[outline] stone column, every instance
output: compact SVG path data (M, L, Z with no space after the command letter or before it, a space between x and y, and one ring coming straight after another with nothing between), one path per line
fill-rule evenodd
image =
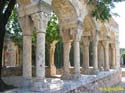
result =
M24 16L26 17L20 18L21 29L22 27L23 33L23 77L27 79L31 79L32 77L32 38L31 27L30 20L29 16Z
M49 75L51 76L56 75L56 67L54 62L55 60L54 59L55 49L57 42L56 40L54 41L50 44L49 55L49 63L50 61L49 70Z
M104 51L104 58L105 62L104 63L104 70L107 71L110 69L109 66L109 42L107 41L103 41Z
M69 66L70 64L69 56L71 47L71 42L64 42L63 45L63 52L64 66L64 71L62 77L62 79L70 79L71 77Z
M83 40L83 70L86 72L84 73L88 72L89 68L89 41L88 37L84 37Z
M74 52L74 64L75 70L74 79L76 79L80 78L80 46L79 42L80 42L83 29L82 27L82 23L78 20L78 26L75 32L75 29L74 31L74 35L73 33L74 39L73 37L74 42L73 40Z
M117 39L115 42L115 55L116 53L115 58L115 64L117 68L120 68L120 54L119 41Z
M98 41L96 40L94 41L93 42L93 69L95 70L93 70L95 74L98 72L98 50L97 52L98 48Z
M23 77L26 78L30 79L32 76L32 56L31 58L32 54L31 56L32 52L32 35L29 35L23 34Z
M45 78L45 34L48 21L48 17L46 13L42 12L38 13L36 13L31 15L31 17L33 21L37 31L37 42L36 46L37 44L36 49L36 78L39 79L44 80Z
M115 63L115 47L112 43L111 47L112 49L112 59L111 68L114 69L116 68Z
M79 77L80 75L80 48L79 41L75 41L73 42L74 46L74 59L75 73L75 77Z
M104 49L101 43L98 45L98 62L99 70L102 71L104 70L103 65L104 67Z

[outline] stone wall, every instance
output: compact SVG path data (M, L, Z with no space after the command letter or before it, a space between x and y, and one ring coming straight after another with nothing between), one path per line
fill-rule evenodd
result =
M77 88L72 90L66 93L80 93L78 92L82 91L80 92L85 91L92 93L94 92L95 93L99 93L106 92L106 90L104 90L104 88L107 89L107 92L109 88L115 89L116 88L122 88L121 85L121 78L122 76L121 69L119 69L114 73L110 73L104 76L104 75L98 77L92 80L88 83L84 85L84 83L82 86L78 87ZM113 91L112 93L114 93Z
M47 82L48 86L49 87L44 88L40 88L43 90L37 90L37 92L48 93L109 93L109 92L105 92L107 91L103 89L107 89L107 90L112 88L116 89L120 88L119 89L123 87L120 85L121 81L121 75L122 77L121 70L122 69L118 69L116 70L104 71L100 72L96 75L81 75L81 78L79 79L65 80L61 80L58 78L46 78L46 82L45 85ZM21 77L7 77L2 79L7 83L8 84L9 84L20 87L23 85L25 85L21 82L25 79ZM33 91L31 91L32 89L28 87L27 88L26 90L21 90L22 91L27 91L25 92L17 92L20 91L20 90L15 90L18 91L13 93L29 93L33 92L36 93ZM32 85L32 84L34 80L30 83L29 82L29 86ZM119 93L120 92L115 90L115 92L115 93ZM114 92L110 92L112 93L114 93ZM100 90L101 89L103 90Z

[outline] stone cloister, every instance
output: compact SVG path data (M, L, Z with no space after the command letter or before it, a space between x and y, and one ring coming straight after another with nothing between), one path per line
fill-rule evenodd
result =
M63 72L61 79L66 80L77 79L81 78L81 75L84 74L91 72L91 73L96 75L98 73L102 71L110 71L110 69L119 69L120 67L119 54L119 43L118 39L119 35L118 30L118 25L114 20L113 18L110 18L110 20L105 22L104 23L92 17L90 13L92 9L90 8L92 7L87 4L86 4L85 0L17 0L18 6L18 12L19 20L23 33L23 77L26 79L32 79L32 47L32 31L33 27L35 27L37 32L36 55L36 77L35 75L36 80L40 82L46 79L45 74L45 39L47 23L48 23L51 13L52 12L54 11L58 18L59 22L60 30L60 34L62 38L63 42L63 53L64 53L63 57L64 61ZM71 45L75 46L74 47L74 73L72 74L71 75L70 70L69 53L70 53ZM92 44L93 56L92 63L93 61L93 67L90 72L89 54L89 49L90 43ZM50 70L52 74L50 75L55 75L56 73L56 67L53 59L50 63ZM83 58L84 58L82 66L80 66L80 43L82 43L83 49Z

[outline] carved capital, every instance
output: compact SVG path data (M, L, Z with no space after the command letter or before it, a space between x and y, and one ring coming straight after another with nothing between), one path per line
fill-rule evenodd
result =
M113 43L111 43L111 48L114 49L115 48L115 44Z
M102 41L102 43L104 47L104 48L108 48L109 46L109 41Z
M74 33L74 41L78 41L78 43L81 39L82 34L83 30L78 28Z
M63 41L65 42L68 42L73 41L73 37L74 29L70 28L68 29L62 29L61 33L60 31Z
M82 38L83 42L83 46L85 47L89 47L89 43L90 43L89 37L84 37Z
M38 32L45 33L46 31L47 23L48 25L49 15L48 14L44 12L39 12L41 13L36 13L31 15L31 17Z

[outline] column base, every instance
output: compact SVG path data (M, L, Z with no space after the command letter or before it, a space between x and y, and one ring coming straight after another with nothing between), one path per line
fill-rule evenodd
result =
M90 74L95 75L99 73L99 70L94 68L93 68Z
M104 69L105 68L101 67L100 66L99 71L104 71Z
M56 67L55 66L51 66L48 68L48 72L49 76L53 76L56 75Z
M104 68L104 71L109 71L111 69L107 68Z
M49 82L48 84L47 80L43 79L35 79L31 85L30 90L33 91L38 92L47 91L49 88Z
M111 66L111 69L116 69L118 67L114 66Z
M73 74L72 77L72 79L80 79L81 77L81 75L79 74Z
M21 83L21 86L22 88L31 87L31 85L33 81L33 79L28 79L23 77L23 79Z
M81 70L82 74L88 75L90 73L90 69L88 69L82 68L82 72Z
M71 80L72 79L72 75L70 74L63 74L61 77L62 80Z

